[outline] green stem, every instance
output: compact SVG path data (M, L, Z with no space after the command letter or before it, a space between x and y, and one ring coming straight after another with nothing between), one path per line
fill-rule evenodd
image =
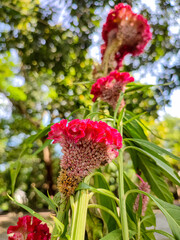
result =
M140 218L138 218L137 223L137 240L140 240L141 238L140 226L141 224Z
M86 221L87 211L88 206L89 198L88 190L82 190L78 192L76 196L76 199L73 206L73 216L72 223L71 238L69 239L74 240L84 240L85 232Z
M122 149L120 149L118 158L119 170L119 176L118 174L119 180L119 190L120 208L120 212L122 228L122 232L123 240L129 240L128 224L127 219L126 207L124 191L124 184L123 167L123 153ZM121 126L120 130L122 137L123 135L123 126L121 121Z

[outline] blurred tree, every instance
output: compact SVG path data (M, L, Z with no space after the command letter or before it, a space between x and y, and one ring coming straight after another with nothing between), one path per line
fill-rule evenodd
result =
M0 4L0 67L1 71L0 86L0 101L1 105L0 112L0 136L2 140L0 147L1 163L4 176L9 175L8 162L17 160L21 149L20 144L30 135L35 133L51 122L56 122L67 117L75 110L81 107L89 107L91 103L91 98L89 94L91 83L92 59L88 58L87 51L93 41L93 35L99 26L101 20L106 16L102 14L105 6L112 7L120 1L104 1L96 0L80 1L74 0L60 1L44 1L40 4L38 0L2 0ZM175 81L170 85L161 88L169 93L178 83L178 69L175 56L178 50L177 34L173 33L172 26L176 26L176 18L178 9L178 1L166 1L160 0L156 2L156 11L152 11L139 1L135 0L133 6L142 12L150 21L153 31L153 37L152 44L146 52L137 58L128 58L129 64L124 66L124 71L137 71L141 73L154 70L159 83ZM51 193L55 191L55 181L58 171L57 167L53 168L54 160L59 159L50 145L35 157L31 154L45 142L45 136L34 144L31 150L22 158L23 164L20 176L21 181L17 181L17 186L21 186L23 180L25 189L31 195L30 184L33 182ZM144 92L140 91L127 95L127 108L137 113L145 111L156 118L159 107L152 89ZM164 70L156 71L160 63ZM173 59L173 63L169 63L168 59ZM78 117L78 112L71 116ZM6 188L10 188L9 182Z

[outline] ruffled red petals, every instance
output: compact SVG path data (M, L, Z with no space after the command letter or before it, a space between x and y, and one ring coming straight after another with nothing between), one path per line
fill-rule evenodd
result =
M36 217L32 217L28 215L18 219L17 226L9 226L8 231L7 229L7 234L13 234L13 235L8 237L8 240L50 240L51 236L50 232L49 234L49 229L47 226L47 224L40 224L42 223L41 220L37 219Z
M101 47L102 58L108 45L110 45L114 38L122 41L118 50L115 55L115 59L117 63L117 69L122 65L122 61L126 54L138 55L143 52L144 49L149 40L153 37L150 31L150 27L146 19L141 15L133 13L131 7L122 3L116 5L115 8L110 11L107 17L106 22L103 26L102 37L105 43Z
M118 89L118 94L125 86L125 85L129 83L134 81L134 78L130 76L130 74L126 72L121 73L116 70L114 71L113 71L106 77L104 77L97 79L97 81L92 85L91 94L95 95L94 96L93 101L95 102L98 97L102 97L102 95L104 90L106 91L109 89L112 93L113 91L114 85L117 91ZM115 94L112 95L115 96Z
M67 120L61 120L60 123L57 123L52 126L48 138L54 140L53 143L57 143L57 142L61 143L65 139L70 139L74 141L74 142L78 142L80 139L83 140L90 140L95 143L102 143L106 145L110 145L119 150L122 146L122 138L119 132L115 129L114 129L105 123L101 121L99 122L95 121L91 121L90 119L81 120L77 119L75 119L73 120L67 124Z

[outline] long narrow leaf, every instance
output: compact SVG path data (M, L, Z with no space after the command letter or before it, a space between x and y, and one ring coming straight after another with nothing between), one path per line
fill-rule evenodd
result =
M36 155L42 151L43 151L44 148L51 144L52 140L47 139L44 143L38 150L33 153L33 155Z
M48 205L48 206L52 207L50 208L52 209L56 212L57 212L56 207L56 206L49 198L36 188L34 187L35 192L36 192L41 199L45 200L45 201Z
M48 224L52 225L52 223L43 218L40 214L37 213L33 210L27 206L23 204L21 204L14 199L10 196L7 194L8 197L17 205L21 207L27 211L28 212L35 217L36 217L40 220Z
M115 200L106 196L97 193L96 195L97 203L104 207L108 208L110 210L118 217L117 208ZM109 191L110 190L109 185L106 180L102 173L98 172L100 174L94 176L94 186L99 189L99 188L104 189ZM106 212L103 211L103 209L101 209L101 213L104 221L107 225L109 233L117 228L117 226L116 222L113 217Z
M14 193L14 191L16 180L22 164L21 164L20 160L18 160L16 161L11 163L10 166L10 171L11 181L11 185L12 193Z
M144 175L146 179L150 185L151 186L151 190L156 194L156 196L168 202L172 202L173 201L173 197L171 191L170 193L169 188L168 186L164 180L161 174L161 169L157 166L155 162L153 161L148 157L142 153L133 149L128 149L129 154L130 153L135 169L140 170Z
M167 237L172 240L176 240L175 239L172 235L167 232L160 230L156 229L152 229L152 230L145 231L148 233L151 232L160 234L166 237Z
M89 185L82 182L82 184L81 182L76 190L86 190L86 189L96 193L99 193L103 195L107 196L113 199L117 202L118 205L119 203L119 199L116 197L115 196L112 192L105 189L100 189L102 188L97 189L92 187L93 186L89 186Z
M132 141L137 143L141 145L142 146L146 147L148 149L152 150L157 153L161 155L167 155L172 158L176 160L179 160L180 162L180 157L176 156L170 152L164 149L153 143L143 139L129 138L128 137L127 141ZM123 140L126 141L126 139Z
M172 167L168 165L164 159L160 156L156 156L156 155L149 151L148 152L142 149L135 146L129 146L124 149L126 149L131 148L136 150L140 152L154 160L158 166L162 169L165 175L175 183L179 185L180 185L180 179Z

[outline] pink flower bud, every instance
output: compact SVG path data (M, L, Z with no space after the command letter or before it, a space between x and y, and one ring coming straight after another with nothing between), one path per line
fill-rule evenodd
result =
M145 192L150 193L150 188L149 184L142 179L138 174L137 176L141 181L141 182L139 186L139 190L141 190ZM143 217L145 214L145 213L149 199L148 196L141 194L142 200L142 211L141 213ZM135 201L134 206L133 208L136 213L138 211L140 198L140 194L139 193Z

